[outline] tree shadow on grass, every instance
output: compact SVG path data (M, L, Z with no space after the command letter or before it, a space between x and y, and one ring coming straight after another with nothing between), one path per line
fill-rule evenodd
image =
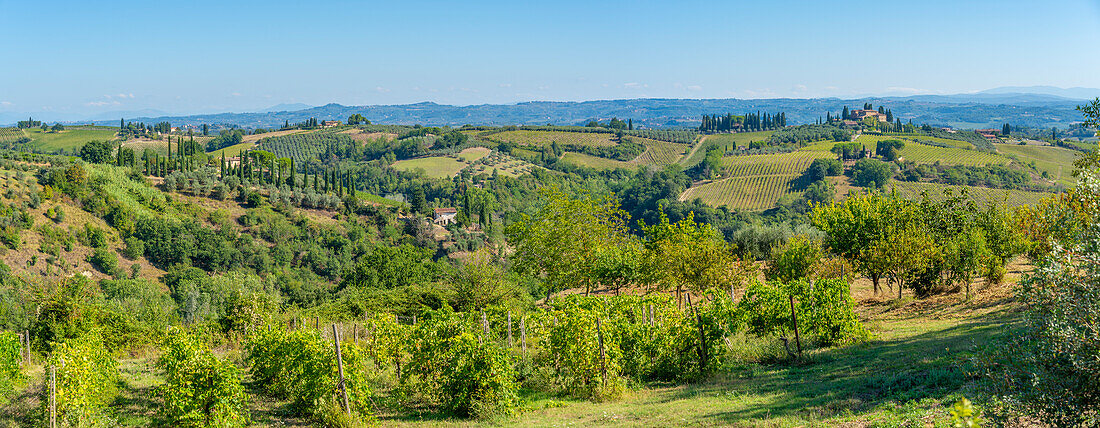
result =
M763 398L768 404L714 412L703 416L723 425L738 421L777 417L811 417L816 418L866 412L889 403L901 404L926 399L942 399L960 392L969 379L963 369L969 354L996 338L1006 336L1018 328L1014 314L1002 311L963 321L954 326L931 330L911 337L894 340L874 341L816 353L800 364L780 364L763 367L763 372L745 379L720 380L680 389L667 397L666 402L700 395L715 396L727 391L748 391Z

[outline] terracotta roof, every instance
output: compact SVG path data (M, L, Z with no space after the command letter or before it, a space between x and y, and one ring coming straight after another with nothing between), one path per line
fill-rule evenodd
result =
M457 213L457 208L437 208L433 210L436 215L452 213Z

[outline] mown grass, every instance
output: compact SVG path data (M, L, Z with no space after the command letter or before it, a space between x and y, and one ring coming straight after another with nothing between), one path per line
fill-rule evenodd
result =
M472 147L463 150L456 155L461 159L467 163L476 161L488 155L493 150L483 147Z
M211 152L206 153L213 158L220 158L223 154L227 157L234 157L239 155L243 151L250 149L256 145L252 142L242 142L242 143L230 146Z
M737 133L723 134L717 134L705 136L704 143L716 144L720 146L726 146L731 144L735 144L739 147L743 147L754 141L765 141L776 131L762 131L758 132Z
M50 151L61 149L68 151L77 150L89 141L104 140L114 140L118 131L112 128L95 127L71 126L60 132L45 132L38 128L25 129L24 131L36 146L42 149Z
M565 152L561 158L562 161L570 163L574 165L593 168L603 170L607 170L619 168L633 169L639 165L631 161L622 161L611 159L593 156L587 154L571 152Z
M394 168L401 170L408 171L419 169L423 170L426 176L434 178L447 178L453 176L467 166L466 163L454 158L445 156L433 156L399 161L394 164Z

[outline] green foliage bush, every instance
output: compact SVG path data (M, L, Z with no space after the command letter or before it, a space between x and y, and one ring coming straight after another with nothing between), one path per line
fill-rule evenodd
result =
M180 328L171 328L165 338L159 365L165 369L166 380L159 390L164 400L164 406L161 410L167 419L177 426L200 427L239 427L247 425L248 417L245 407L245 393L238 368L225 360L218 358L205 346Z
M407 374L411 380L405 386L427 397L430 402L435 403L444 411L461 416L486 417L510 413L518 404L517 388L512 357L507 350L481 336L482 332L460 314L453 312L448 306L440 310L427 313L415 327L411 336L410 358Z
M117 395L117 384L119 375L116 362L106 348L98 332L90 332L79 337L65 340L56 344L53 351L46 360L46 367L53 366L56 371L56 400L57 418L59 426L77 426L82 427L113 426L108 407ZM40 403L43 416L48 414L48 388L44 388ZM47 367L44 383L49 384L49 370Z
M104 248L95 248L92 254L88 256L88 262L90 263L102 272L112 276L119 277L121 274L118 264L118 258L114 251Z
M757 334L785 334L794 330L789 297L794 296L800 334L805 337L815 338L820 345L829 346L841 345L866 338L868 333L856 316L848 282L843 279L824 279L812 283L800 280L787 283L766 284L757 282L750 285L737 307L737 317L748 330Z
M1024 325L1020 335L1006 340L991 349L987 356L975 359L976 365L987 380L992 393L1002 399L1002 407L996 416L1001 422L1017 420L1018 412L1056 426L1096 426L1100 419L1100 340L1097 334L1100 329L1100 264L1095 255L1100 254L1100 227L1095 220L1100 213L1100 182L1095 171L1081 171L1077 188L1060 201L1042 208L1048 216L1062 216L1064 210L1075 213L1054 227L1076 231L1056 236L1051 241L1051 251L1035 260L1035 270L1021 281L1017 295L1024 307Z
M23 383L25 376L21 370L22 357L21 352L22 346L20 338L17 333L9 331L0 332L0 403L6 403Z
M311 329L302 329L291 331L258 329L251 335L246 345L247 359L253 378L265 387L268 392L278 397L291 399L293 408L301 414L319 416L317 412L337 400L338 370L334 346L332 342L323 338L319 332ZM353 412L368 417L373 412L369 370L375 369L367 365L367 353L357 346L344 344L342 354L344 364L345 384Z

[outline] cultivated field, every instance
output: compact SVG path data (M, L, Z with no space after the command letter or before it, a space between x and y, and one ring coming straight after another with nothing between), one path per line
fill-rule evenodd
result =
M264 138L272 137L276 137L295 134L304 133L308 131L295 129L294 130L274 131L260 134L244 135L241 142L255 143Z
M223 148L212 152L208 152L208 155L216 158L220 158L224 152L225 157L233 157L237 156L242 152L250 149L256 145L250 142L242 142L242 143L235 145Z
M954 164L972 166L978 166L994 164L1007 164L1012 160L996 154L957 148L946 148L927 145L905 140L905 146L900 153L905 160L913 161L919 163L934 163L938 161L943 164ZM879 136L861 135L855 142L864 144L868 150L875 150L878 141L901 138L889 136ZM819 144L813 147L820 147Z
M1046 171L1051 179L1066 185L1072 185L1075 181L1071 175L1074 168L1073 163L1081 154L1077 151L1058 147L1048 146L1001 144L994 144L998 151L1002 153L1015 156L1024 162L1034 162L1039 171Z
M571 152L565 152L560 160L570 163L574 165L603 170L609 170L618 168L633 169L638 165L632 161L622 161L611 159L593 156L587 154Z
M23 130L35 146L47 151L60 150L73 151L77 150L87 142L92 141L112 140L116 138L117 128L76 126L71 126L60 132L43 131L39 128L32 128Z
M588 133L557 131L513 130L484 135L484 138L499 142L510 142L522 145L545 146L556 142L560 145L573 144L584 146L613 146L617 144L613 139L615 135L608 133Z
M984 187L952 185L933 183L896 181L891 181L887 188L895 190L901 195L913 198L919 198L926 193L931 200L942 200L946 198L949 191L956 196L964 192L967 197L980 205L993 201L1001 202L1010 206L1033 205L1045 198L1054 196L1054 193L1040 192L1034 192L1021 190L993 189Z
M516 158L497 151L495 151L490 154L481 160L479 168L484 167L484 169L477 169L477 173L486 173L491 174L495 170L501 176L517 177L521 175L526 174L537 168L542 168L521 159Z
M706 204L714 206L726 206L731 209L752 210L763 210L771 208L784 196L795 194L799 191L792 186L816 158L832 158L832 153L816 151L800 151L791 153L767 155L730 156L724 159L723 175L727 178L694 186L683 192L679 198L682 202L699 198Z
M680 165L686 167L691 167L703 161L706 155L706 147L710 144L714 144L723 149L728 148L732 143L739 147L747 146L752 141L764 141L775 131L762 131L760 132L730 134L716 134L704 136L692 149L695 150L679 161Z
M17 141L22 138L26 137L22 130L18 128L0 128L0 143L8 143Z
M459 172L473 163L489 155L492 150L482 147L468 148L454 155L438 156L433 156L399 161L394 164L394 168L405 171L409 171L420 169L429 177L436 178L446 178L455 176Z
M632 161L637 164L650 165L669 165L678 162L681 158L687 154L691 146L687 144L674 143L648 139L638 138L634 138L634 141L645 145L648 150Z

